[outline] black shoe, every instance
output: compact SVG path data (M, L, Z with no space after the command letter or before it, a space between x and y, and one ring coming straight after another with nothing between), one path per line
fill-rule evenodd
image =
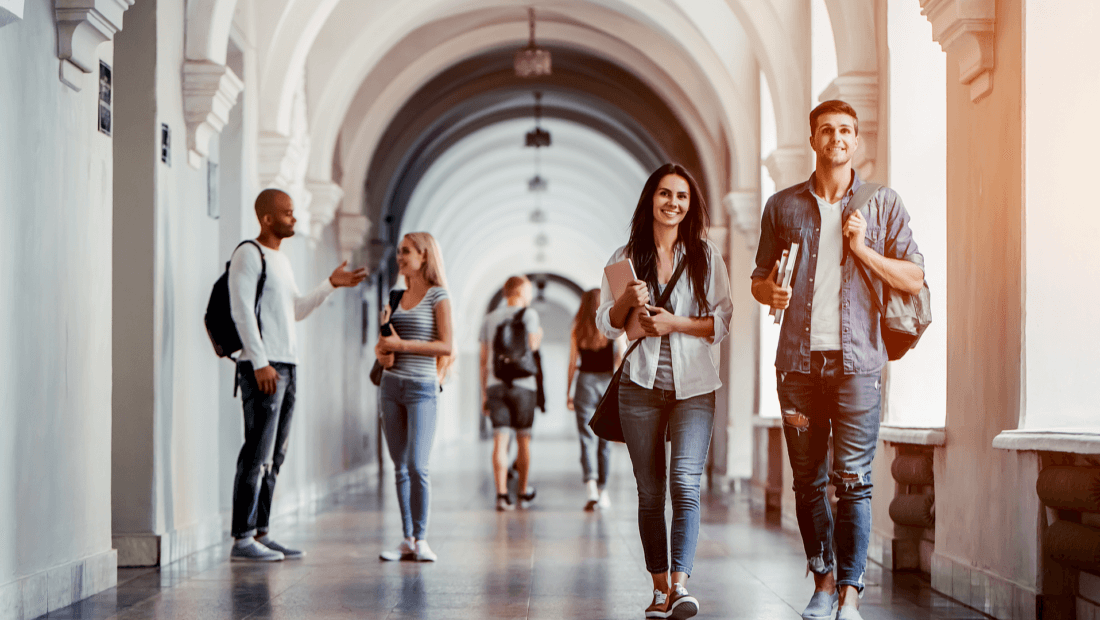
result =
M518 494L519 506L522 509L528 509L536 496L536 492L535 488L528 486L528 493L522 494Z
M497 511L511 511L515 508L508 494L497 494L496 507Z

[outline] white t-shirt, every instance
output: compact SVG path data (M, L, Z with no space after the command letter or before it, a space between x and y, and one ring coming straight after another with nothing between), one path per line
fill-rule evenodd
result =
M236 250L231 260L228 280L232 315L243 345L243 351L239 360L252 362L254 369L263 368L273 362L297 364L298 347L293 323L304 319L326 299L335 289L327 278L309 294L301 296L296 285L290 261L283 252L264 247L262 251L266 262L266 278L260 305L260 318L262 333L254 312L254 302L261 269L260 253L253 244L245 244Z
M813 295L811 313L811 351L830 351L841 350L840 300L842 271L840 263L843 253L842 218L841 201L830 204L823 198L814 194L819 210L821 221L816 269L813 281Z

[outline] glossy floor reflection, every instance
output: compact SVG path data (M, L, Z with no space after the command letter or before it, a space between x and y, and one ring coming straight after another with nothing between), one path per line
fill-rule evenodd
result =
M282 542L308 550L303 560L262 565L228 562L228 543L159 570L120 569L118 587L51 614L48 618L190 619L497 619L641 619L650 596L636 524L636 491L625 448L615 446L611 510L586 514L575 441L535 439L533 481L539 491L536 503L529 511L495 512L487 442L438 450L433 454L433 509L429 540L441 560L434 564L379 562L378 551L398 544L401 534L390 474L373 484L333 499L307 514L281 520L271 532ZM797 535L768 522L762 513L752 511L744 496L704 493L703 525L690 589L702 602L698 618L797 619L812 589ZM867 620L979 619L987 617L932 592L924 579L910 575L892 575L871 564L861 611Z

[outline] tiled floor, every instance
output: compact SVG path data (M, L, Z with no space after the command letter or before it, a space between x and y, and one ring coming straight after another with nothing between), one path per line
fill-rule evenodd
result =
M576 443L535 438L533 483L538 487L538 502L528 511L494 512L487 443L437 450L433 456L433 506L430 541L441 560L434 564L379 562L378 552L401 541L391 476L329 502L312 513L280 523L272 532L281 542L306 549L309 555L298 561L264 565L228 563L228 543L159 570L120 569L118 587L52 614L48 618L192 619L473 619L477 618L640 619L651 595L637 530L635 486L625 450L616 445L611 510L600 513L584 513ZM752 510L743 496L704 493L703 525L690 589L702 602L698 618L797 619L812 589L797 535L769 522L763 514ZM911 575L892 575L871 564L861 610L867 620L981 619L987 617L932 592L924 579Z

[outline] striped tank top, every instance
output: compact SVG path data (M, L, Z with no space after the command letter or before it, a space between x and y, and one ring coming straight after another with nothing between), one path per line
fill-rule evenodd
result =
M391 324L401 338L407 340L431 341L439 339L439 331L435 319L434 308L439 301L449 298L447 290L441 287L431 287L417 306L407 310L400 303L391 316ZM396 351L394 365L385 371L401 378L423 380L437 378L436 367L436 358L432 356Z

